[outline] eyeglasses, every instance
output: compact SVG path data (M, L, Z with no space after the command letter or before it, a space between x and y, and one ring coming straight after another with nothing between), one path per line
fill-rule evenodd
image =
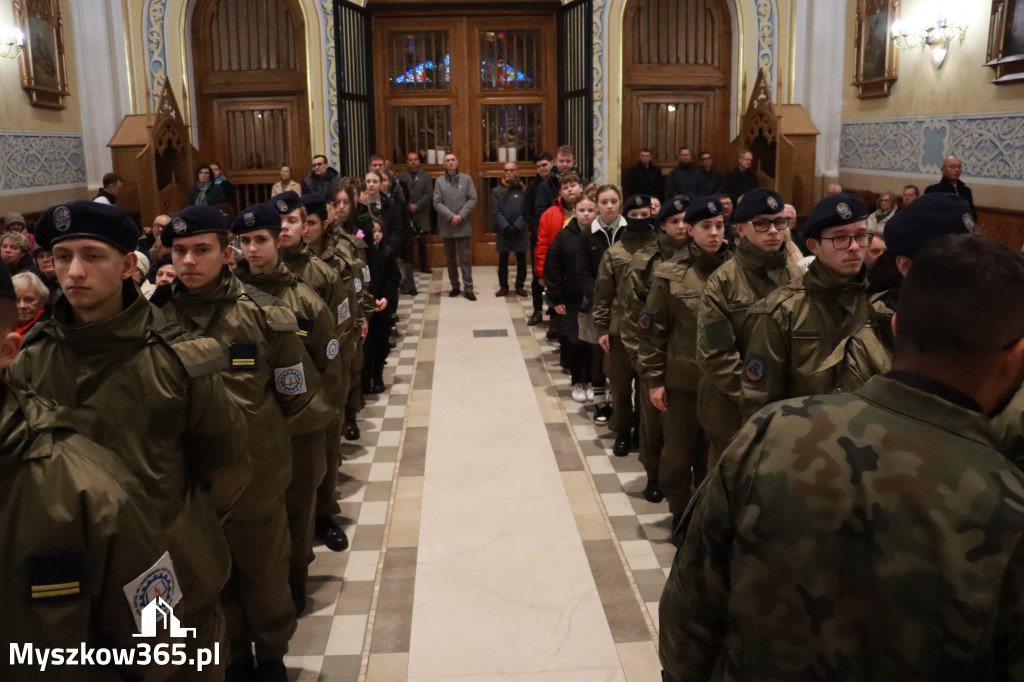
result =
M850 248L852 242L855 241L861 247L865 247L870 245L873 239L874 235L870 233L864 233L855 235L846 235L834 237L819 237L819 239L831 241L834 249L839 250L845 250Z
M314 162L312 165L315 167L317 167L325 165L323 162Z
M503 169L505 173L512 173L516 172L517 169L515 168L506 168L504 169Z
M763 219L748 221L753 227L756 232L767 232L773 225L779 232L789 228L790 222L789 218L782 217L771 220Z

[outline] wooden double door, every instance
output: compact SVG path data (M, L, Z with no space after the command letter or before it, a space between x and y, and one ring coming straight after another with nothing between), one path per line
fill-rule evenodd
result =
M534 162L542 151L554 152L557 146L558 106L557 88L556 15L552 12L497 13L492 10L478 15L429 13L416 16L379 14L373 16L373 62L375 107L376 149L399 170L405 168L407 152L419 150L424 166L435 178L444 173L443 158L449 149L459 157L461 171L473 178L479 200L471 219L473 227L473 261L479 264L496 264L495 239L490 209L490 195L507 162L516 162L525 181L535 174ZM437 265L445 262L440 239L430 238L430 260Z

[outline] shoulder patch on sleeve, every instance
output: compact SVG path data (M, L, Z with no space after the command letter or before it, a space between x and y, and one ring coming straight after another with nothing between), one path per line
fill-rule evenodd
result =
M190 377L194 378L219 371L227 367L227 359L219 342L211 338L205 337L181 340L168 345L182 363Z
M363 280L367 283L371 283L371 274L370 270L368 266L363 266L362 270L363 276Z
M295 365L287 367L274 369L274 373L275 387L278 392L284 395L297 395L307 392L307 387L306 380L302 363L300 362Z
M652 321L651 315L646 312L642 312L639 316L637 324L641 330L646 330L650 328Z
M142 631L143 621L143 612L148 605L156 599L160 599L167 605L172 608L180 601L182 594L178 579L169 553L165 551L163 555L150 567L135 579L122 587L138 628Z
M338 355L340 351L340 342L336 339L331 339L326 348L326 355L329 360L334 360Z
M238 343L232 344L229 348L229 356L230 368L233 370L238 370L254 368L257 360L258 349L255 344L246 344Z
M298 330L297 335L303 338L307 338L313 330L313 321L307 318L297 318Z
M348 298L345 298L337 309L337 323L340 325L347 321L351 316L351 306Z
M85 568L83 555L78 553L54 554L30 556L26 557L26 571L30 592L29 596L33 601L63 598L77 598L81 596Z
M763 357L752 355L746 361L744 367L744 374L749 381L756 383L762 380L766 373L767 365Z

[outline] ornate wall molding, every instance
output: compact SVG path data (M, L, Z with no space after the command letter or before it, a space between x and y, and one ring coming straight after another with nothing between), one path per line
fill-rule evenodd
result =
M167 57L166 50L165 21L167 0L146 0L144 16L145 25L147 64L147 80L149 93L150 111L155 111L167 75L166 71Z
M932 117L908 117L842 122L840 149L840 169L880 171L921 174L939 174L945 156L957 155L965 165L964 177L1021 183L1020 169L1024 167L1024 112L1007 112L996 114L969 114Z
M85 184L87 180L82 138L81 134L52 133L25 131L0 131L0 192L80 184Z
M593 180L606 180L606 167L605 136L608 129L606 96L607 90L606 64L607 54L604 47L607 39L607 29L609 22L608 11L609 7L605 0L594 0L593 5L593 89L594 143L593 168Z
M755 15L757 19L757 65L759 70L768 70L768 86L776 99L779 93L775 92L777 84L776 72L777 68L777 24L778 10L776 0L754 0Z
M333 0L320 0L317 4L321 17L321 24L324 30L323 39L323 69L325 74L326 88L325 131L328 148L326 154L331 165L335 168L340 168L340 137L338 113L338 95L336 73L336 52L333 10Z

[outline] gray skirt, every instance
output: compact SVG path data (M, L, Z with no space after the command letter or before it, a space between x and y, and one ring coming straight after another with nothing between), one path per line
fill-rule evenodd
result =
M580 312L578 315L578 330L580 340L595 345L598 343L598 335L593 321L592 312Z

